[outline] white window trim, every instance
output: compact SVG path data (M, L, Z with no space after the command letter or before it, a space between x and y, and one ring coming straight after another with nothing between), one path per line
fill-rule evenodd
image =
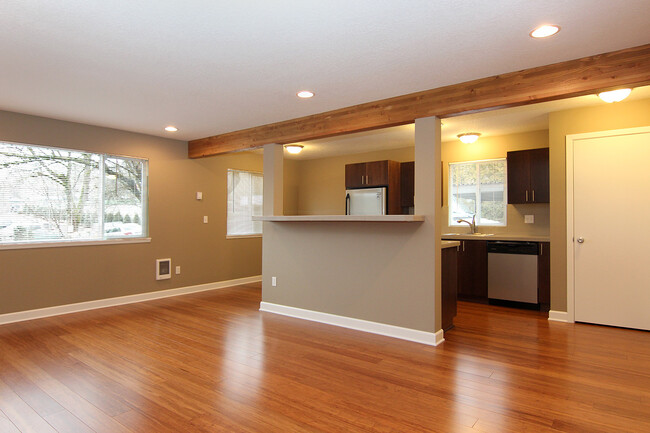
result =
M263 237L263 233L239 234L227 234L228 214L229 211L226 203L226 240L235 239L258 238ZM259 171L242 169L238 169L228 168L226 171L226 195L227 199L226 202L228 202L229 195L228 186L228 180L229 172L242 172L246 173L259 175L263 177L263 172Z
M478 160L458 161L448 162L448 172L447 181L449 185L448 188L448 206L447 227L462 227L468 225L465 223L454 223L451 219L451 191L453 187L450 177L451 177L451 165L458 164L480 163L496 161L504 161L506 164L506 170L504 184L504 197L505 205L504 220L503 224L479 224L478 220L475 225L478 227L507 227L508 202L507 201L507 158L504 157L494 158Z
M0 242L0 250L67 247L76 246L108 245L138 243L150 243L151 239L149 236L149 159L144 157L129 156L118 154L100 153L87 150L62 147L56 146L0 140L5 143L17 145L59 150L90 153L100 156L101 165L103 166L106 157L115 158L146 161L145 172L143 175L143 194L142 198L143 202L143 218L147 223L142 228L143 232L141 236L127 237L120 237L86 240L52 241L42 240L38 240L30 242L10 243L4 243ZM101 212L103 216L104 213L104 205L103 192L105 179L103 175L99 185L102 191ZM102 217L101 226L101 232L103 233L105 223Z
M22 243L0 244L0 250L26 249L41 248L73 247L78 246L114 245L124 244L151 243L151 237L132 237L130 238L120 238L100 240L94 240L82 241L78 240L50 242L44 241L36 241L28 243Z

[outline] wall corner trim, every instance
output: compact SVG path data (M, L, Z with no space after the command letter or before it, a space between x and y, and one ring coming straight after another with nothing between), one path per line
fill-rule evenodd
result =
M550 310L548 320L551 321L570 323L571 323L568 316L568 312L562 311L558 311Z
M265 302L260 302L260 311L282 315L346 328L410 341L433 346L436 346L444 342L444 333L442 329L434 333L363 320L326 313Z
M118 297L50 307L32 310L8 313L0 315L0 325L66 314L102 308L141 302L194 293L225 288L239 285L248 284L261 281L261 275L236 279L190 286Z

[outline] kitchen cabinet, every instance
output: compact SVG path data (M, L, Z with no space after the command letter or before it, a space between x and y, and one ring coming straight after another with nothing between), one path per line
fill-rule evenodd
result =
M345 181L346 189L366 188L375 187L387 187L387 214L401 214L400 167L400 163L395 161L385 160L379 161L350 164L345 165Z
M507 152L508 204L549 203L550 196L549 191L549 148L536 149Z
M441 296L442 312L442 328L445 332L453 327L453 320L457 313L457 294L458 288L457 284L458 278L458 270L457 263L458 247L442 248L441 260L442 278L442 292Z
M487 302L488 297L487 286L487 241L483 240L460 240L461 244L458 253L458 298L464 300L483 302Z
M409 214L409 208L414 207L414 168L415 162L413 161L400 163L400 188L401 192L400 196L402 211L403 214Z
M548 311L550 308L550 242L539 242L538 269L538 301L541 311Z

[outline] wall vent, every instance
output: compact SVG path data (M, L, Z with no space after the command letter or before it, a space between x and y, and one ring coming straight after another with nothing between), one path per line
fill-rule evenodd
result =
M162 280L171 278L171 261L170 257L165 259L156 259L156 280Z

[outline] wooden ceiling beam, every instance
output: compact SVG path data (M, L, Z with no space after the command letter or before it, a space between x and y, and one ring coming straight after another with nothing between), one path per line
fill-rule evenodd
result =
M344 108L322 113L190 141L188 151L190 159L257 148L269 143L284 144L412 123L415 119L436 115L443 118L481 111L518 106L590 94L620 86L638 86L650 84L650 44L641 46L480 79Z

